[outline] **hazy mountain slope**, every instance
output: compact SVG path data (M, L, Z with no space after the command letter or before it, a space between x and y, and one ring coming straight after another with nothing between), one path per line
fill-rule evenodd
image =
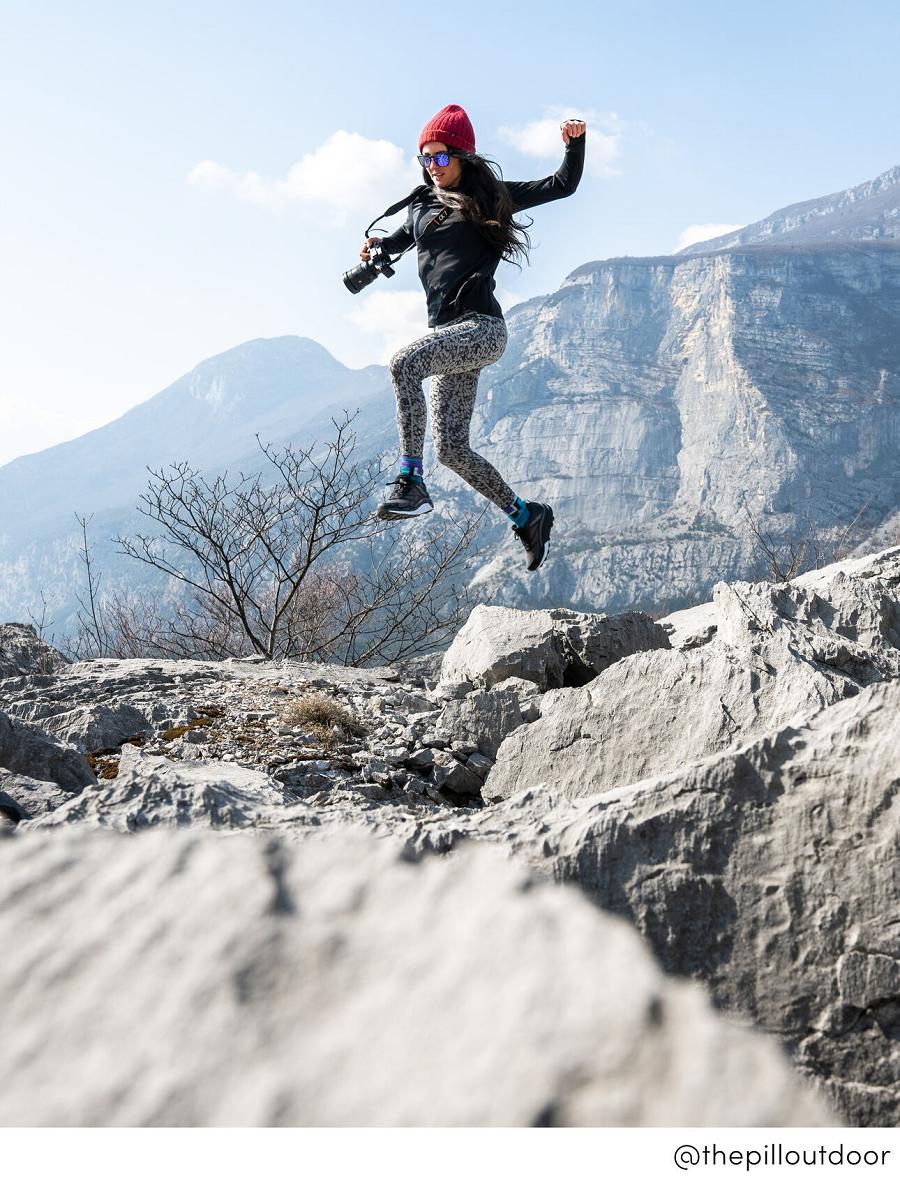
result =
M790 243L807 244L830 242L871 241L900 238L900 164L863 184L822 197L790 205L761 220L732 233L689 246L678 253L688 255L769 242L776 238L779 245Z
M61 507L73 505L90 512L132 503L146 481L146 469L184 458L199 466L219 466L253 453L255 432L266 438L286 439L331 404L358 404L390 387L384 368L373 366L358 371L345 368L316 342L298 337L253 340L204 361L166 389L106 425L76 439L0 466L0 503L3 507L2 534L8 545L20 542L57 523Z
M254 436L277 445L307 443L332 436L331 414L361 408L355 427L369 454L395 445L394 402L386 369L374 365L362 370L348 370L316 343L296 336L252 341L205 361L168 388L111 423L77 439L16 460L0 468L0 619L22 619L38 608L42 587L54 599L54 614L62 627L73 612L75 590L82 585L81 540L74 512L93 516L90 527L98 570L104 573L106 587L160 585L149 570L117 554L111 539L118 534L154 529L135 509L149 479L148 470L182 459L207 472L264 470L266 463Z

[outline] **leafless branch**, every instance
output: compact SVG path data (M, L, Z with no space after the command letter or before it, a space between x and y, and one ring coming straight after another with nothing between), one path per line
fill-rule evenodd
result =
M432 650L457 628L468 605L463 583L465 565L483 518L467 517L443 529L377 521L372 514L374 492L385 472L382 459L357 461L353 413L332 419L334 434L327 443L277 448L256 438L268 472L207 477L184 461L153 471L138 510L160 527L158 534L115 538L121 552L169 576L183 591L172 613L166 617L122 593L108 599L106 648L117 652L220 657L258 653L262 656L366 664Z
M745 501L742 508L762 559L762 577L773 583L788 582L807 570L820 568L846 556L849 539L859 527L872 501L870 497L838 537L833 537L838 524L829 530L813 522L808 508L798 516L798 528L795 533L776 538L762 529Z
M82 539L81 561L85 569L86 588L84 592L80 592L75 596L79 608L76 618L76 626L81 654L102 657L108 655L109 637L99 607L100 585L103 577L94 571L92 557L92 548L89 543L87 528L94 515L88 517L80 516L76 511L75 516L81 527Z

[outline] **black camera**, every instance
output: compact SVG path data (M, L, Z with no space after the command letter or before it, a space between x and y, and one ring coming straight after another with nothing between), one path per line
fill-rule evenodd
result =
M369 248L370 260L361 263L343 275L344 286L352 293L359 293L381 275L388 277L393 277L395 272L390 264L390 257L381 249L380 245L376 244Z

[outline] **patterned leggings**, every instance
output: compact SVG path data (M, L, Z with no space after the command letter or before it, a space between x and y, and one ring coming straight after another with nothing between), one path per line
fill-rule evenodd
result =
M507 331L504 319L477 313L466 313L398 351L390 360L390 370L397 401L397 414L402 454L421 456L423 452L426 420L426 408L422 385L424 378L431 376L430 403L433 435L437 460L457 473L476 490L504 510L515 500L515 494L493 466L469 446L469 431L480 370L499 359L507 344Z

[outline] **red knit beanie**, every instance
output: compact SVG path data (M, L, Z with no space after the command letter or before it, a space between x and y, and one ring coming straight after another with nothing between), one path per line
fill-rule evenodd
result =
M469 153L475 153L475 134L470 120L464 109L456 104L449 104L440 110L425 126L419 136L419 151L428 142L441 142L450 147Z

